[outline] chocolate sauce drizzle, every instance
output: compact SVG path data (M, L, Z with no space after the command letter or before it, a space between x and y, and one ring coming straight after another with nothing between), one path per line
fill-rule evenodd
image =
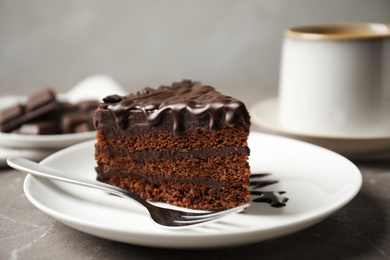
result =
M258 191L250 190L251 195L255 195L259 197L252 200L252 202L264 202L268 203L273 207L285 207L288 200L288 198L283 196L281 196L287 192L283 191ZM251 181L249 187L253 187L253 189L256 189L278 183L278 181L274 180L263 180L265 181L251 180L265 177L271 175L268 173L255 173L250 176Z
M158 124L165 113L171 113L173 121L173 132L178 133L184 131L183 116L186 111L195 119L201 119L208 115L210 118L209 126L212 131L216 131L218 124L218 118L224 115L224 123L230 127L234 127L238 121L241 112L246 123L249 123L249 115L243 103L231 97L222 95L213 88L214 87L202 85L198 82L194 82L190 80L183 80L182 82L174 83L170 86L160 86L158 89L146 88L134 95L122 96L115 95L106 97L104 100L103 108L107 108L113 111L117 124L123 128L126 128L130 117L130 111L135 110L141 110L150 124Z

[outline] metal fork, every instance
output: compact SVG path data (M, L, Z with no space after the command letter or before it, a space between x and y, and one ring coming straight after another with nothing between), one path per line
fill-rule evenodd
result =
M251 205L247 204L243 205L237 207L221 211L193 212L184 211L165 208L154 205L143 199L139 196L129 191L115 186L100 182L80 176L67 174L58 170L51 168L23 158L11 157L7 159L8 165L13 168L37 176L52 179L79 185L102 190L126 198L131 198L143 205L148 211L153 221L161 227L170 228L188 227L189 226L205 224L213 220L217 220L233 213L237 213L242 211Z

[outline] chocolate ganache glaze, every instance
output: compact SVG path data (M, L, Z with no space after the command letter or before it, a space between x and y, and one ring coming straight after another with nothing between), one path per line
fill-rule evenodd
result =
M101 108L111 110L116 118L116 122L122 129L126 128L129 121L130 111L135 110L141 110L149 123L153 125L159 123L164 113L171 113L173 124L173 131L178 134L184 130L183 123L184 113L189 113L194 119L201 119L208 115L210 116L209 126L212 131L216 131L218 126L218 118L224 116L224 122L228 127L232 127L236 125L238 121L238 116L241 112L245 121L249 124L249 115L243 103L229 96L222 95L210 86L202 85L198 82L194 82L190 80L183 80L182 82L174 83L170 86L160 86L158 89L146 88L140 91L136 94L131 94L127 96L112 95L102 99L105 103L101 105Z

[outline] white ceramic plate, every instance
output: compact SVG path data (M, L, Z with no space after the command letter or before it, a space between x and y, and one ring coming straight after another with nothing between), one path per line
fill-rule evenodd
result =
M271 98L259 102L255 104L250 108L251 120L256 124L268 132L296 139L318 145L336 152L350 159L381 159L390 157L390 136L375 136L353 137L345 137L317 135L312 135L291 131L280 126L277 119L278 109L278 98Z
M203 248L235 246L254 243L292 233L317 223L345 205L359 192L362 182L361 174L355 165L343 157L333 152L313 145L290 139L257 133L251 133L249 140L251 151L250 162L252 173L272 173L262 180L278 180L278 183L259 189L265 191L286 191L285 196L289 198L286 208L274 208L264 203L255 203L243 213L229 216L218 222L210 223L209 225L182 230L170 230L162 229L153 224L145 210L133 201L123 199L100 191L26 175L24 190L27 197L36 207L65 224L81 231L104 238L132 244L154 247L181 248ZM95 167L93 140L64 149L50 156L40 163L72 174L95 178L94 165Z

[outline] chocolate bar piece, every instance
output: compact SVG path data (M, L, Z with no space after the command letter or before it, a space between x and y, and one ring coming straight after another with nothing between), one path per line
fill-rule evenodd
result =
M59 107L54 95L52 91L48 90L43 90L31 96L28 100L25 106L21 105L20 104L5 110L0 113L0 132L11 132L17 129L23 125L23 124L31 122L35 120L49 119L51 115L52 116L57 112Z
M56 102L56 98L54 92L48 89L45 89L34 94L29 98L26 104L26 113L28 113L41 107L45 105L49 104L53 102Z
M85 122L80 124L79 124L74 127L74 132L77 133L91 131L91 128L89 124Z
M43 121L45 122L41 122L26 124L22 125L22 126L18 132L19 134L34 135L45 135L60 134L61 132L56 123L57 122L47 121Z
M0 113L0 128L1 132L10 132L16 129L22 124L23 124L24 106L20 105L17 105L4 110Z
M61 128L63 133L70 133L74 132L75 126L80 124L82 123L86 123L88 120L87 116L85 114L78 111L79 112L75 112L64 114L61 121Z
M0 124L2 124L13 119L14 118L22 116L24 113L24 107L21 105L17 105L6 109L0 113Z
M93 115L95 111L99 105L99 102L95 100L85 100L87 101L82 101L77 104L77 107L86 115L88 119L87 122L89 130L88 131L94 130L95 129L93 123ZM79 127L79 131L84 128ZM76 129L75 132L78 132Z
M2 111L0 116L2 119L0 122L0 131L8 133L13 131L17 129L23 125L23 124L31 122L35 120L47 118L47 119L52 115L58 110L58 102L52 102L44 105L36 109L29 112L25 112L25 107L21 105L17 105L6 110Z
M19 104L0 112L0 131L7 133L13 132L21 134L38 135L70 133L88 131L93 131L94 127L92 121L93 114L99 103L97 100L91 100L83 101L77 104L73 104L66 102L58 102L53 91L49 89L45 89L30 96L25 104Z

